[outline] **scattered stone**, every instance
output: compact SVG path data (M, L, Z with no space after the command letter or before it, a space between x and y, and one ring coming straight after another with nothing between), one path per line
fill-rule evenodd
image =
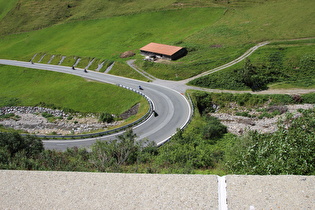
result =
M3 126L13 128L17 130L24 130L28 132L28 133L45 135L54 134L66 135L71 134L77 134L85 132L91 132L94 130L103 130L110 126L116 126L123 122L118 121L111 123L101 123L98 121L98 117L93 114L87 114L86 116L82 116L78 114L70 115L73 118L68 118L70 114L64 112L60 110L57 110L40 107L4 107L0 109L0 115L12 113L16 115L20 116L19 120L13 119L4 119L0 121ZM44 117L40 114L45 112L50 114L54 116L53 120L49 120Z
M277 110L282 114L277 115L272 118L268 118L258 119L258 117L250 118L241 116L237 116L233 113L222 113L218 110L216 113L212 113L211 116L217 117L223 125L227 126L229 132L237 135L241 135L245 132L251 130L255 130L261 133L273 133L278 129L277 124L278 120L285 117L285 113L288 112L293 113L297 117L301 115L298 111L298 109L309 109L314 108L314 104L300 104L298 105L275 106L273 106L268 108L268 111L273 111ZM252 116L253 115L258 113L252 112Z

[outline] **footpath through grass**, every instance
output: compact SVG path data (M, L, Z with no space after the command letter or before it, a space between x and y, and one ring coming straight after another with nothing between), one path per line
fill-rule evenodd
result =
M315 76L314 72L315 68L315 39L303 39L301 40L278 42L272 43L261 48L256 51L247 59L227 69L216 72L207 76L196 79L190 82L191 85L212 88L236 90L263 90L269 88L315 88Z
M58 107L66 108L85 113L92 113L105 112L119 115L141 101L144 102L141 96L135 93L113 85L90 81L84 79L76 76L53 72L38 70L17 67L0 65L0 106L10 105L33 106L41 102L45 102L47 104L53 104Z

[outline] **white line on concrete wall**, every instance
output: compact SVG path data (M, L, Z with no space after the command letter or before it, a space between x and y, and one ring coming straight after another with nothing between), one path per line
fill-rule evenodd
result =
M216 177L218 178L218 200L219 210L225 210L229 209L227 208L227 204L226 187L226 181L225 176L219 177L221 176Z

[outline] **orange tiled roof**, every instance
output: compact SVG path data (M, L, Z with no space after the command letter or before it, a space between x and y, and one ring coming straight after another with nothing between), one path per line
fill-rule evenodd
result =
M171 56L183 48L181 47L173 46L169 45L154 43L149 43L149 44L145 46L140 49L142 51L146 51L161 54Z

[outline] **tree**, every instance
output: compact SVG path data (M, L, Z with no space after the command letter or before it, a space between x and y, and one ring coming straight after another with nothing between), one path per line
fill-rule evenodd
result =
M266 83L265 79L263 75L261 75L257 72L258 68L251 63L250 59L246 58L244 66L242 70L240 70L240 75L244 84L249 87L254 91L267 89Z
M253 85L253 83L252 76L256 74L255 70L255 66L251 63L250 59L246 58L244 66L241 72L242 80L243 78L243 83L249 87L252 87Z
M157 150L156 145L152 143L148 143L147 141L136 141L136 134L132 131L134 130L130 129L118 136L117 139L110 141L98 141L94 144L92 146L91 162L101 171L105 171L111 168L116 168L122 165L130 164L134 164L136 162L140 159L144 161L148 159L146 154L150 153L151 154L155 154Z
M22 136L16 132L12 133L2 132L0 132L0 148L7 151L10 156L12 157L18 152L25 151L25 155L28 157L31 157L40 153L44 150L44 147L42 141L38 138L34 136L26 135L28 136Z
M136 134L134 134L132 129L129 129L121 135L118 136L118 141L114 142L116 143L116 147L115 154L117 160L117 164L119 165L123 164L132 158L138 150L140 145L136 143ZM135 160L131 161L134 162Z
M100 117L99 118L100 123L101 122L105 122L110 123L114 121L114 118L111 114L107 113L101 113Z
M206 116L205 118L206 124L203 128L203 138L205 139L212 140L216 138L219 138L223 136L223 134L227 133L227 127L220 122L217 118L210 116ZM215 141L212 142L215 143Z

